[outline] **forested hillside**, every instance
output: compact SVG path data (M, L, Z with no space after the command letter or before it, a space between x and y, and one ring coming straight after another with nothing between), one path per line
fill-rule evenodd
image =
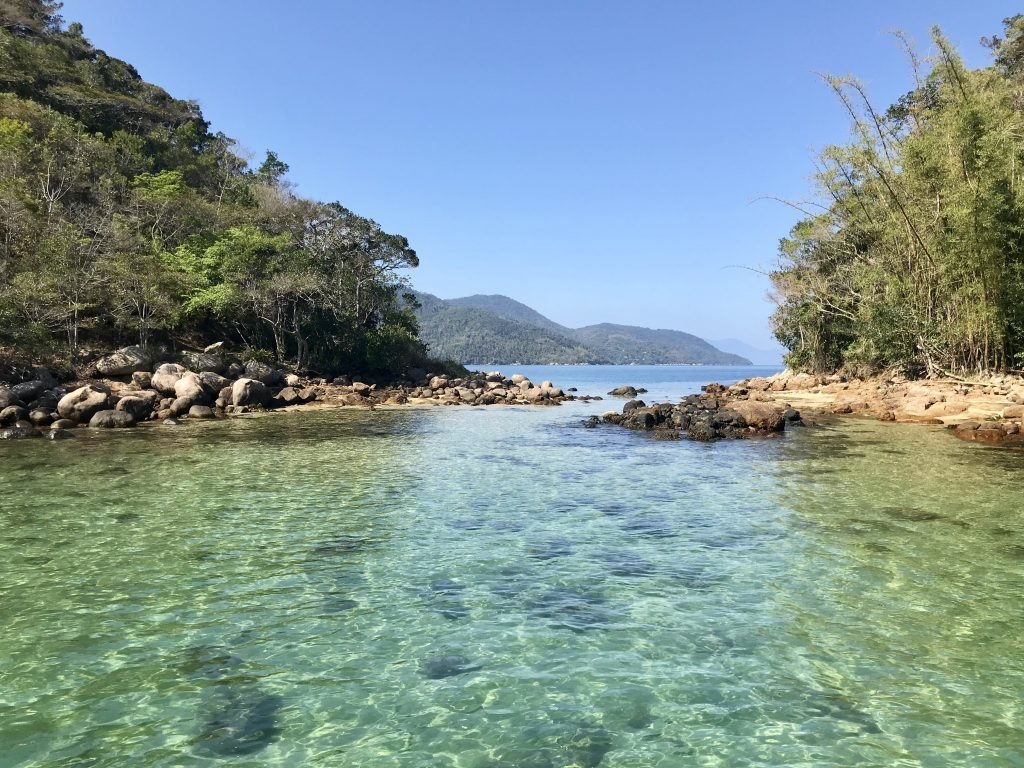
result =
M721 351L698 337L678 331L649 329L640 327L603 324L574 329L560 325L524 304L502 295L479 295L447 300L429 294L415 293L419 306L416 313L422 336L434 356L468 363L495 364L693 364L750 365L746 358Z
M87 358L86 352L131 343L170 350L224 340L241 350L293 361L300 367L398 370L421 360L424 349L417 339L414 317L398 301L406 286L402 271L418 264L406 238L383 231L380 226L337 203L309 200L296 195L286 179L287 165L272 152L251 168L230 138L212 130L196 103L176 99L157 86L144 81L132 66L91 46L79 24L65 24L58 14L61 4L39 0L0 0L0 355L61 358L74 363Z
M619 363L656 364L747 365L751 362L742 356L721 351L697 336L679 331L603 323L573 330L574 337L604 358Z
M790 350L789 363L800 368L824 372L844 367L863 372L895 368L914 375L940 375L1020 368L1024 363L1024 15L1005 20L1003 36L984 41L995 56L992 66L971 71L937 29L933 35L934 57L922 59L907 45L914 88L886 110L871 104L862 85L852 78L826 78L852 122L853 138L848 145L826 147L816 162L816 177L822 204L801 206L807 215L780 244L781 263L772 276L779 307L773 318L777 337Z
M423 339L434 357L466 363L497 365L514 363L525 364L581 364L602 362L593 352L562 334L501 316L453 301L442 300L430 294L416 293L418 304L417 318Z

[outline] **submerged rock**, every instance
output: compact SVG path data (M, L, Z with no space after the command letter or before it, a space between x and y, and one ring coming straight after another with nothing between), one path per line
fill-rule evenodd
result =
M30 424L22 424L20 423L14 426L0 430L0 440L4 440L21 439L41 436L41 432Z
M435 680L467 673L478 671L482 669L482 665L472 663L467 657L460 655L441 655L428 658L422 661L420 665L420 673L427 678Z
M578 633L593 629L604 628L612 622L613 618L611 614L604 606L605 601L603 595L594 591L573 589L566 587L554 587L530 602L528 606L528 613L533 617L553 620L555 626L569 629Z
M207 712L200 734L193 742L197 752L220 756L251 755L261 751L278 739L280 734L277 716L285 702L281 696L263 694L257 686L224 684L207 690L212 691L203 707Z
M284 701L280 696L264 693L254 678L241 674L246 662L220 646L199 646L188 650L181 671L189 677L205 683L201 711L202 728L192 742L196 751L202 754L217 756L248 755L261 751L279 738L278 712L283 708Z

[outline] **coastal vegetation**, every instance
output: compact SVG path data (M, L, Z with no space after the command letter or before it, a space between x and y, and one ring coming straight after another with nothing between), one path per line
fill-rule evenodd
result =
M778 339L790 350L787 363L798 369L819 373L841 369L861 373L896 369L915 377L1014 370L1024 367L1024 15L1005 20L1003 34L983 41L995 55L991 66L970 70L940 30L933 30L934 57L921 59L903 36L898 36L910 58L914 87L886 110L871 103L862 84L850 77L825 77L852 122L853 136L849 144L827 147L816 160L815 173L820 203L793 203L807 215L780 244L780 265L771 275L778 307L772 322Z
M413 314L400 299L408 284L403 272L419 262L407 239L338 204L299 197L287 179L288 165L272 151L252 165L231 138L213 130L196 103L178 99L143 79L132 66L92 46L77 23L64 24L59 3L46 0L1 0L0 5L0 356L78 363L121 344L136 344L160 354L225 341L252 356L319 370L401 371L426 362Z

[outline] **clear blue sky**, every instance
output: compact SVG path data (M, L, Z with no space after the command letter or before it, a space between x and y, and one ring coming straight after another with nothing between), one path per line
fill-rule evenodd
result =
M857 74L883 106L910 88L910 76L903 54L887 31L901 27L929 54L928 29L938 23L973 66L989 62L977 39L999 32L1001 20L1021 8L995 0L895 0L699 3L659 0L640 3L578 0L502 2L471 0L338 2L67 0L63 16L83 22L87 38L178 97L197 99L214 128L238 139L258 159L271 147L289 164L300 195L339 201L409 239L422 258L412 277L417 288L448 298L475 293L506 293L570 327L604 321L686 330L708 338L737 337L762 346L770 343L768 280L757 272L773 265L777 242L796 221L793 211L758 197L807 198L814 150L849 136L842 112L816 73Z

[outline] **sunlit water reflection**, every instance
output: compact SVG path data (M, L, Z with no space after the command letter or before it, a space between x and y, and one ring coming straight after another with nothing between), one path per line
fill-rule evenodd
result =
M289 414L0 447L0 765L69 766L314 765L491 767L1024 765L1024 602L1023 454L962 444L938 430L854 421L771 440L712 444L666 443L614 428L584 429L580 421L609 403L557 407Z

